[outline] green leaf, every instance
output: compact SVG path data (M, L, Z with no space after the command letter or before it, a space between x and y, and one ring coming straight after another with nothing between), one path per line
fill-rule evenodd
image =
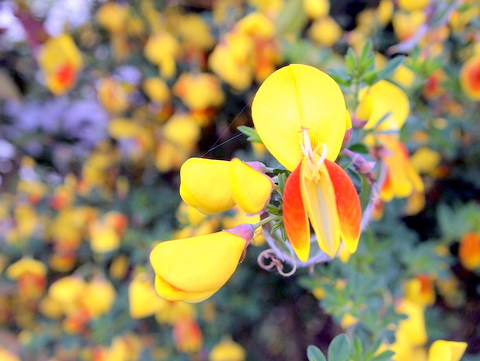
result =
M362 210L365 211L370 201L371 197L371 186L364 175L362 174L363 175L359 175L362 181L361 187L361 191L359 195Z
M371 56L373 59L372 48L372 43L371 39L368 39L364 44L363 46L360 54L359 61L361 65L364 64Z
M356 336L353 340L352 354L352 358L355 360L360 360L362 359L363 351L363 344L360 338L361 337Z
M392 351L388 350L383 352L371 359L371 361L386 361L390 360L393 355L396 354Z
M369 153L369 149L368 148L364 143L355 143L350 146L349 149L354 152L363 154L367 154Z
M317 347L313 345L309 345L307 349L307 356L309 361L327 361L324 355L321 350Z
M345 334L340 334L333 339L329 346L328 351L328 361L348 361L350 356L351 346L350 342L348 338Z
M392 75L399 66L402 65L406 58L406 56L401 55L403 56L397 56L389 61L383 69L378 73L378 77L377 81L379 81L387 78Z
M357 58L353 49L352 48L348 48L345 58L345 63L347 67L347 68L354 72L356 70L357 62Z
M247 136L247 140L251 142L255 142L258 143L263 144L263 143L259 136L257 132L254 128L246 126L240 126L236 128L239 130L239 131Z
M328 71L328 74L338 83L345 86L350 86L351 84L351 77L346 73L344 69L334 69Z

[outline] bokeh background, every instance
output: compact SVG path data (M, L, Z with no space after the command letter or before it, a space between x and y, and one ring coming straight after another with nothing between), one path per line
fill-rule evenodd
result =
M382 1L232 0L152 1L1 0L0 13L0 361L140 360L285 361L307 359L306 348L313 344L325 351L333 338L343 332L362 341L366 349L389 348L405 309L395 308L405 298L419 306L417 330L424 328L429 340L406 342L407 356L396 360L427 360L416 354L438 338L469 343L463 360L480 360L480 122L480 5L476 0ZM384 69L389 59L402 57L403 63L382 75L408 95L410 106L409 118L399 133L414 171L421 176L424 186L421 195L410 193L379 205L363 235L359 251L350 257L298 271L289 278L260 268L256 258L266 246L260 234L230 281L213 297L199 304L166 301L156 296L148 253L157 242L211 233L249 221L238 209L208 217L182 203L178 193L180 165L191 156L222 159L260 160L270 166L279 166L261 144L249 142L237 126L251 126L250 104L257 88L276 69L290 63L310 64L334 76L344 91L350 113L356 115L358 88L368 85L366 74L349 75L348 49L358 55L369 41L372 71ZM350 149L376 162L359 123L355 123ZM360 360L378 360L371 355Z

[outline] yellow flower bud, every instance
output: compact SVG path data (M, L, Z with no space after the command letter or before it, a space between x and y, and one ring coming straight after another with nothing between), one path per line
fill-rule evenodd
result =
M177 240L162 242L153 249L150 256L150 260L156 274L155 287L158 294L165 299L174 301L179 300L194 302L199 302L211 296L221 288L232 275L240 261L246 247L253 236L254 232L252 225L242 225L232 229L208 235Z

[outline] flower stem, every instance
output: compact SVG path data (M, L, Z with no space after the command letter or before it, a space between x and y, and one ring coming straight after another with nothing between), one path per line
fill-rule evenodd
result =
M255 229L256 229L271 221L277 220L281 219L281 217L276 215L269 215L269 216L259 221L259 222L252 225L254 228Z

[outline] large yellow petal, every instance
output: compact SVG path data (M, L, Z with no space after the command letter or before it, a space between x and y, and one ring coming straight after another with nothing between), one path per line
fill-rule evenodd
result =
M463 355L467 347L467 343L463 342L457 342L441 340L436 340L432 345L429 350L428 361L459 361Z
M395 85L387 81L382 80L370 87L362 89L359 95L360 103L357 112L357 117L368 121L365 126L365 129L370 129L376 127L381 120L382 122L377 128L381 130L399 130L405 122L408 116L410 109L408 98L404 91Z
M198 302L207 298L220 289L228 280L236 269L247 243L253 236L253 227L249 225L243 225L228 231L223 231L208 235L171 241L162 242L153 249L150 256L150 261L156 274L155 287L160 296L170 300L182 300L194 302ZM243 233L234 234L236 229L241 229Z
M260 137L267 148L278 161L292 172L304 157L301 146L303 142L303 129L307 129L313 150L322 143L328 147L327 158L331 160L335 160L340 150L346 129L346 110L344 97L337 83L326 74L311 66L296 64L292 64L278 70L269 76L258 90L252 104L252 115L255 127Z
M230 186L232 194L234 200L240 207L244 211L248 214L256 214L262 211L268 202L270 198L273 187L273 184L269 177L255 170L247 164L236 158L231 160L230 164L229 175Z
M183 200L188 204L207 214L219 213L227 210L233 207L235 203L231 193L229 182L228 172L230 168L230 162L226 161L205 159L201 158L191 158L182 165L180 172L181 181L180 188L180 194Z
M340 245L340 237L341 233L337 208L336 201L335 191L327 169L324 162L320 168L319 173L319 179L315 180L306 181L304 175L305 162L304 160L301 171L301 184L302 198L305 205L320 248L331 257L334 257Z

